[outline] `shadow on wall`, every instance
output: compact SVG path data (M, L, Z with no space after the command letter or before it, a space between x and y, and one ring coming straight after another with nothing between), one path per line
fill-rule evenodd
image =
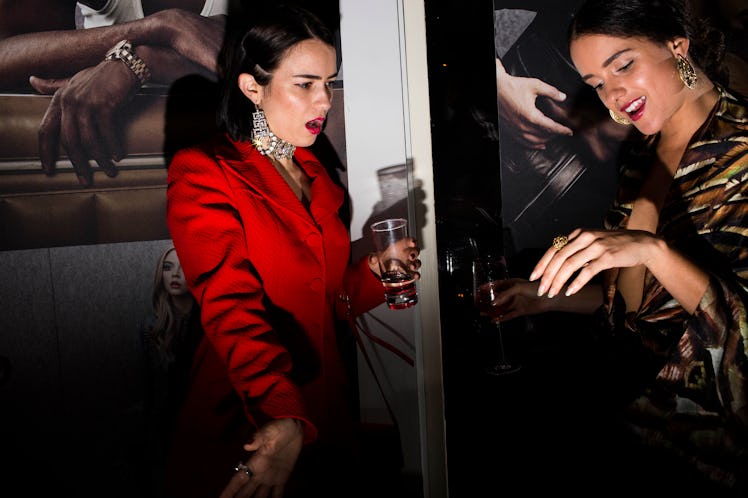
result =
M408 163L381 168L376 172L380 196L380 200L375 203L369 216L364 223L363 237L353 242L353 258L361 257L374 249L369 234L369 226L375 222L390 218L404 218L409 220L410 230L419 229L425 225L428 207L424 203L426 196L419 180L414 180L412 174L412 163ZM417 241L422 239L417 232L411 234ZM411 213L416 217L412 219Z

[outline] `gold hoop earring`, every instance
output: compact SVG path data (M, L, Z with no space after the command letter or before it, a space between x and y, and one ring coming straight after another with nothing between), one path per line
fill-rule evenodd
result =
M678 54L676 57L677 63L677 68L679 76L682 81L686 87L690 89L694 89L696 85L697 80L697 76L694 68L692 64L686 59L682 56Z
M617 123L621 125L631 125L632 123L629 119L618 113L617 113L609 108L609 113L612 119Z

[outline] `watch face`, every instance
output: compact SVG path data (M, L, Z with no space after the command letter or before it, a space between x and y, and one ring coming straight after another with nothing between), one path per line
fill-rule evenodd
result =
M130 50L131 44L126 40L122 40L116 44L107 54L106 58L121 58L121 50Z

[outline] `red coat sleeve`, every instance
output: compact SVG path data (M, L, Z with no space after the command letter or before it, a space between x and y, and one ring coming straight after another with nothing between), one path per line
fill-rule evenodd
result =
M363 257L357 262L349 266L345 274L343 283L344 291L350 299L351 309L351 314L354 318L365 312L370 310L384 302L384 289L379 279L371 270L368 265L367 257ZM339 306L336 312L339 318L346 318L347 306Z

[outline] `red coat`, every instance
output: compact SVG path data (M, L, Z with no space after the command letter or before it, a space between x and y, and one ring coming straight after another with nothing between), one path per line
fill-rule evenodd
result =
M177 152L168 169L167 221L188 285L200 305L206 338L197 353L193 370L193 385L180 422L185 439L181 444L194 448L196 430L206 434L206 445L211 439L224 438L227 447L235 447L236 454L246 458L241 448L254 428L273 418L292 417L305 421L305 440L335 438L335 432L346 426L339 421L345 417L347 383L335 333L335 318L343 318L345 307L339 298L342 293L350 296L354 316L383 303L383 288L364 260L350 265L350 235L338 215L345 196L311 152L298 147L294 158L312 181L309 211L304 207L272 164L248 142L235 142L224 136L207 144ZM237 441L226 435L229 427L236 426ZM239 408L229 408L234 402Z

